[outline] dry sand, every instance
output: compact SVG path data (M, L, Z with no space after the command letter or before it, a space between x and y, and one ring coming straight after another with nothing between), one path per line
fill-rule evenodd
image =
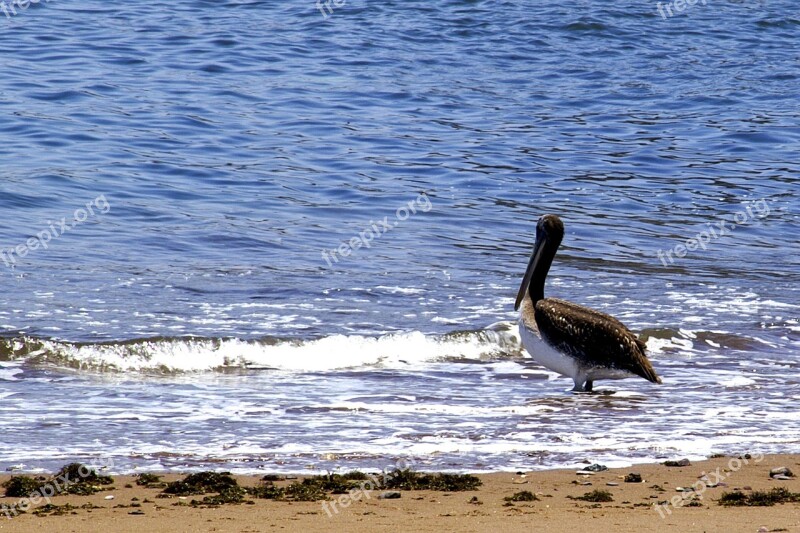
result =
M164 499L156 498L160 491L137 486L133 477L117 476L112 489L89 496L53 496L53 504L81 506L90 503L99 508L78 510L63 516L35 516L29 512L10 519L0 513L0 532L171 532L352 531L489 532L536 531L577 533L586 532L735 532L784 531L800 533L800 503L789 503L766 507L722 507L717 502L722 492L741 489L745 492L783 487L800 493L800 477L780 481L769 478L770 468L788 466L796 475L800 474L800 455L777 455L750 459L746 465L731 457L716 458L682 467L643 465L600 472L590 476L577 475L575 469L479 475L484 485L477 490L464 492L401 491L400 499L379 499L381 490L361 494L359 499L329 516L320 502L284 502L269 500L253 500L254 504L225 505L214 508L198 508L185 505L195 497ZM663 509L660 514L653 505L681 495L676 489L693 485L705 471L709 482L721 481L726 485L705 489L700 506L670 507L671 515ZM567 498L580 496L595 489L609 490L615 501L608 503L590 503ZM520 491L531 491L539 501L507 503L504 499ZM258 485L261 476L237 476L238 483L245 486ZM640 473L644 481L640 483L625 482L623 477L632 472ZM18 498L0 498L0 505L13 506ZM177 475L165 475L164 481L182 479Z

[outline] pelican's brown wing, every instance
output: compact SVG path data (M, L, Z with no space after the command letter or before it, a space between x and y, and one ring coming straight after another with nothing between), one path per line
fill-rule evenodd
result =
M655 383L662 383L645 354L645 344L641 341L619 321L609 315L559 299L545 298L535 303L535 319L543 339L558 350L578 358L587 366L606 367L628 371Z

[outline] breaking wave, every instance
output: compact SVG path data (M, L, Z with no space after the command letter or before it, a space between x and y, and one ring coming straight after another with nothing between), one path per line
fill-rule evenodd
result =
M309 372L364 368L400 368L438 362L490 361L529 358L521 346L515 322L499 322L481 330L453 332L441 335L431 335L416 331L374 337L358 335L334 335L308 340L269 337L253 340L229 338L179 337L161 337L109 342L74 342L25 336L0 339L0 361L11 361L108 372L169 373L248 370L275 370ZM654 329L641 332L651 356L667 358L720 348L750 351L768 344L764 340L727 333L678 329Z

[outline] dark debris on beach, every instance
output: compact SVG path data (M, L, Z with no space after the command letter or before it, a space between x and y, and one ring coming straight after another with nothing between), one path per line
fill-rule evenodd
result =
M150 489L160 489L159 498L182 498L176 505L215 506L226 504L255 503L246 497L284 501L315 501L328 500L334 495L346 494L354 490L424 490L454 492L476 490L481 484L480 478L469 474L425 474L406 469L368 475L358 471L342 474L332 474L313 476L282 486L275 485L275 481L289 481L290 476L265 475L260 485L253 487L241 487L230 472L217 472L205 471L187 475L184 479L167 483L161 480L162 476L147 473L139 474L135 482L139 486ZM14 476L2 484L6 497L25 498L37 492L61 494L88 495L111 489L114 481L112 477L100 475L94 470L80 463L70 463L51 476ZM38 508L37 514L45 515L74 513L77 507L48 505ZM203 496L203 498L183 502L189 496Z
M609 491L597 489L593 491L585 493L584 495L575 497L573 496L566 496L570 499L598 503L614 502L613 495Z
M190 504L196 506L204 505L209 506L215 506L225 504L244 503L247 492L245 488L241 487L229 472L218 473L206 471L188 475L182 480L168 483L158 498L169 498L175 496L204 495L202 500L191 500ZM204 496L210 493L217 493L209 496Z
M508 502L524 502L539 501L539 498L530 491L521 491L516 493L511 496L505 497L504 500Z
M143 487L152 489L159 488L166 488L168 483L161 481L161 476L153 474L147 473L142 473L137 476L136 484Z
M279 476L269 475L264 476L260 485L253 487L241 487L229 473L201 472L189 475L185 479L167 484L159 497L166 498L177 496L202 495L216 493L201 500L192 500L187 504L195 506L212 506L230 503L249 503L245 499L246 495L256 498L283 501L315 501L328 500L332 495L346 494L354 490L426 490L452 492L475 490L481 485L480 479L470 474L425 474L412 471L408 469L370 475L358 471L342 474L329 474L309 477L280 487L274 483L283 479Z
M754 491L750 493L746 493L738 491L730 492L724 492L718 501L719 505L726 506L772 506L776 504L791 503L800 502L800 493L794 493L785 488L781 487L779 488L774 488L768 491Z
M41 476L32 477L28 476L14 476L2 484L6 497L24 498L29 496L33 493L39 492L43 494L60 494L89 495L112 488L113 480L110 476L99 475L96 471L80 463L70 463L61 468L55 475L49 477Z

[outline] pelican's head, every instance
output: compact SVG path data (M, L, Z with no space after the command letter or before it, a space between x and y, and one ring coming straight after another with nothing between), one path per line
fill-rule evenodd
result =
M562 221L557 215L551 214L547 214L540 217L537 223L536 234L536 241L535 248L539 246L545 239L555 243L556 248L563 238L564 232L564 226Z
M537 292L543 297L543 291L544 281L556 252L563 238L564 232L563 223L557 215L547 214L539 218L536 229L536 241L515 302L515 311L518 309L527 292L535 276Z

